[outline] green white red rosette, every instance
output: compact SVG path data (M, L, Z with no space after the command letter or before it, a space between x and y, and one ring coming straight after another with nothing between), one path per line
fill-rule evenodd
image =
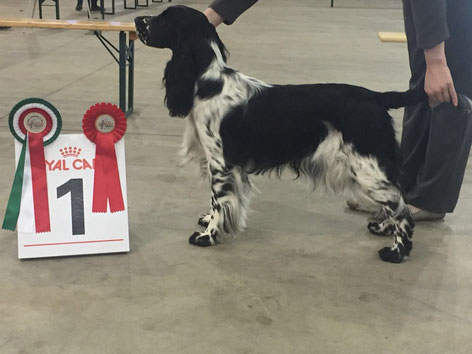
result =
M96 149L94 179L93 195L92 212L107 212L107 206L109 202L111 212L124 211L124 204L117 161L115 149L115 143L121 139L126 131L127 124L125 114L117 106L110 103L97 103L88 110L83 117L82 126L83 131L89 140L96 144Z
M17 103L9 115L9 127L14 137L23 145L18 162L12 187L2 226L3 229L15 231L21 207L25 216L28 225L35 225L27 232L50 232L50 221L44 146L49 144L57 138L61 130L62 124L61 116L55 107L47 101L37 98L30 98ZM27 186L30 182L32 186L32 199L23 197L23 186ZM22 206L22 198L24 198L24 203Z

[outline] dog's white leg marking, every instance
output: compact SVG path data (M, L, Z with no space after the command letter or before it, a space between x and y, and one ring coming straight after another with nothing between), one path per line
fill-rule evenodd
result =
M190 237L189 242L199 246L210 246L215 244L217 236L222 232L233 234L244 229L246 224L246 217L252 192L251 186L246 174L238 167L232 167L228 168L220 165L213 160L209 160L209 175L211 187L211 208L209 213L199 218L199 224L206 227L205 232L196 232Z
M199 224L206 227L205 231L201 232L196 232L191 235L189 241L192 244L204 247L214 245L217 240L217 236L222 232L233 234L244 229L246 224L246 216L252 194L252 188L247 175L240 167L228 165L224 159L223 154L223 148L220 136L212 128L211 122L206 122L204 129L197 124L198 133L201 138L203 149L205 150L208 163L208 175L211 187L211 207L209 213L199 218Z

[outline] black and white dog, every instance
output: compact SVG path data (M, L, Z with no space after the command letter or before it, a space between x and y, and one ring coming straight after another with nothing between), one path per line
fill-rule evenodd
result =
M279 174L286 168L306 178L313 187L322 186L333 192L346 192L374 212L367 228L374 234L395 236L393 246L380 249L379 254L384 261L398 263L408 256L412 248L413 221L403 200L397 180L398 164L398 146L388 109L403 107L426 99L424 92L376 92L360 87L341 84L271 85L245 75L227 66L226 61L227 52L215 29L201 12L184 6L170 7L158 16L136 17L135 22L139 37L147 46L172 49L173 54L166 67L163 81L166 89L165 101L171 116L187 117L182 150L185 161L197 160L209 178L211 185L211 211L199 219L199 224L205 227L205 231L192 233L189 243L199 246L212 246L221 232L233 233L244 229L250 200L254 189L247 175L274 171Z

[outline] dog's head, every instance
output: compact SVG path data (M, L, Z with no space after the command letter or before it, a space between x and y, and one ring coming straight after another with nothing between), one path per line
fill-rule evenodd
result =
M179 41L198 36L208 35L211 31L213 26L209 22L203 13L194 9L184 6L173 6L168 8L158 16L142 16L134 18L137 32L140 39L143 43L149 46L159 48L168 48L174 50Z
M166 90L165 102L169 110L170 115L183 117L187 116L193 106L195 84L197 79L206 69L214 58L215 54L210 44L216 43L225 62L226 60L226 49L219 38L213 25L209 23L205 15L201 12L185 6L171 6L158 16L147 16L137 17L135 21L137 32L141 41L148 46L159 48L170 48L173 53L172 58L167 64L163 80Z

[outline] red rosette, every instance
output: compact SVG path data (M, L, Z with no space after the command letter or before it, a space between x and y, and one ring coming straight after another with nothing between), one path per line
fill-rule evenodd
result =
M92 212L107 212L107 206L109 201L111 212L124 211L124 204L115 149L114 144L122 138L126 131L127 123L125 115L117 106L110 103L97 103L88 110L83 117L82 126L83 132L89 140L96 144L96 150L94 180L93 199Z

